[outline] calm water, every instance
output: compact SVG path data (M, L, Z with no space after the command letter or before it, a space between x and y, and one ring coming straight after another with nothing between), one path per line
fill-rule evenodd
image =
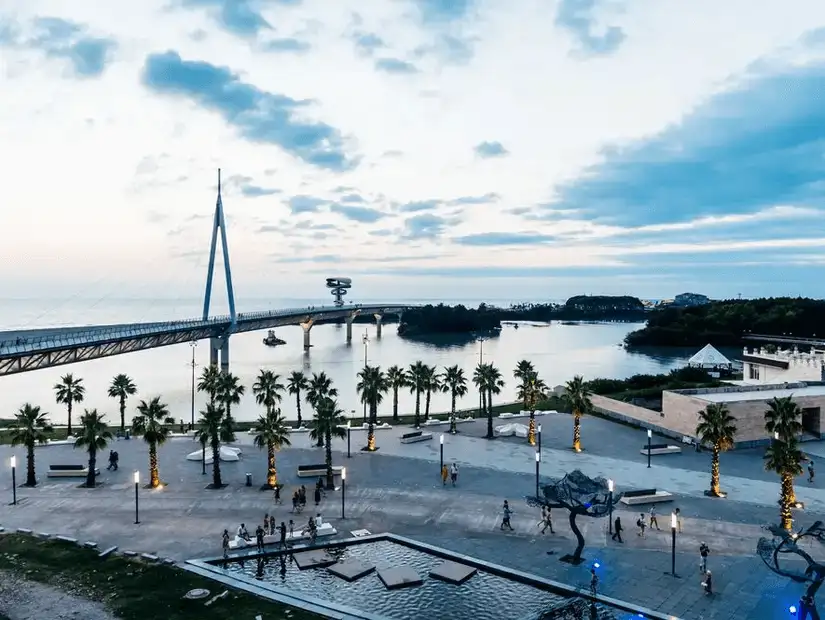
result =
M384 325L383 338L377 340L374 325L353 325L353 345L346 345L344 325L315 326L311 333L313 348L305 356L300 326L280 328L275 332L288 344L272 349L261 344L265 331L234 335L230 342L230 364L249 390L259 369L268 368L284 376L294 370L328 373L338 390L343 409L361 411L355 392L355 376L364 363L364 347L360 340L365 328L369 336L368 359L370 364L406 366L417 360L441 367L458 363L471 376L481 350L478 342L434 345L405 340L397 336L395 324ZM629 331L639 328L640 324L596 324L564 325L555 323L550 326L538 325L505 326L498 337L483 341L483 359L500 367L507 383L498 400L503 402L515 400L516 385L511 372L520 359L530 359L549 386L559 385L578 373L587 378L603 377L622 378L638 373L659 373L684 364L693 351L661 350L643 354L627 351L617 345ZM105 395L113 374L128 373L138 385L139 399L161 394L176 419L190 420L191 345L184 344L0 378L0 417L9 417L23 402L31 402L50 412L55 423L65 423L65 410L54 402L52 387L66 371L83 378L88 392L82 407L94 407L117 418L117 403ZM65 302L34 300L5 301L0 312L0 329L165 320L196 317L202 309L198 301L138 300L75 300ZM329 302L324 299L245 300L237 302L239 310L248 311L279 307L298 307ZM252 420L261 413L249 394L233 411L238 420ZM431 411L449 410L449 394L434 394ZM399 394L399 412L412 412L415 397L406 392ZM204 341L195 349L198 371L209 360L208 347ZM286 395L281 409L288 418L296 418L294 398ZM473 407L478 396L471 391L457 406ZM378 412L387 416L392 410L391 394ZM203 407L204 398L196 393L196 411ZM214 314L223 314L223 309L215 308ZM401 302L424 303L411 300L397 300Z

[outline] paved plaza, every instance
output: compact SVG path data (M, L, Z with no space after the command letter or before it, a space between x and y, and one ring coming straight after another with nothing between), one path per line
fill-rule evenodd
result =
M600 564L600 592L687 619L781 618L799 597L800 587L772 574L754 554L765 524L777 521L778 482L763 470L760 451L742 451L722 455L722 483L729 496L726 500L706 498L710 455L686 450L683 454L654 457L651 469L639 451L647 439L644 432L593 417L583 419L584 454L570 452L571 416L552 414L538 418L543 426L541 476L559 476L576 468L591 476L613 477L618 491L654 487L675 493L676 502L659 506L662 529L638 538L634 526L637 514L623 506L617 511L625 526L624 545L610 541L607 519L578 519L587 541L585 557ZM340 491L329 492L317 510L346 536L356 529L399 534L510 567L585 588L590 564L573 567L557 560L576 545L563 510L554 511L555 535L538 533L538 511L527 506L523 498L535 492L535 451L522 439L484 440L485 420L460 425L461 434L445 437L445 461L459 463L459 486L443 488L439 476L439 434L447 426L427 428L434 440L415 444L400 444L399 435L409 427L377 431L378 453L364 454L365 432L351 431L351 459L346 456L347 440L334 440L334 462L347 467L346 520L342 522ZM121 469L116 472L105 471L106 452L101 456L102 486L96 489L77 488L82 481L47 479L48 464L85 463L86 454L66 445L37 448L39 487L18 489L19 506L0 505L0 524L9 529L20 527L56 534L180 560L219 554L222 529L233 531L243 521L252 531L268 511L280 520L301 522L315 512L311 495L304 515L291 515L290 492L303 482L311 490L315 479L298 479L297 465L323 462L323 450L311 446L306 433L293 433L293 446L278 453L277 461L284 505L274 507L272 494L259 491L265 472L265 453L253 447L250 434L238 434L243 453L241 462L221 464L226 489L206 490L212 472L202 475L200 462L185 461L185 456L200 446L190 438L175 438L160 448L160 472L168 487L153 491L140 489L140 525L134 525L134 469L146 480L147 448L142 440L117 441ZM795 515L801 527L825 516L825 491L798 478L797 493L808 509ZM710 544L715 596L703 596L698 569L698 547L701 540ZM677 539L677 578L671 577L669 511L677 505L684 515L684 530ZM514 509L513 534L500 531L500 506L506 498ZM24 464L24 450L2 446L0 456L6 465L12 453ZM0 481L0 492L11 501L11 479L6 472ZM253 475L253 487L245 487L245 473ZM18 482L24 479L22 468L18 468Z

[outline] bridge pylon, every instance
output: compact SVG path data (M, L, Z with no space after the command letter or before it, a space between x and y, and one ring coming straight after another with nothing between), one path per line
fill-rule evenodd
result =
M235 324L236 318L234 294L231 271L225 220L221 192L221 170L218 168L218 189L216 205L214 214L205 294L203 310L203 320L208 319L210 306L218 236L219 231L221 238L221 246L231 323Z

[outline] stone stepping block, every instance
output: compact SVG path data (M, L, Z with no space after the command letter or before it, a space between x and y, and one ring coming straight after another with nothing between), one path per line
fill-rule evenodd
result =
M463 583L477 573L477 569L473 567L451 561L446 561L434 567L430 572L428 576L453 584L458 585Z
M326 569L331 573L349 582L355 581L375 570L375 566L363 563L356 560L351 560L347 561L340 561Z
M391 568L378 570L378 575L380 579L384 584L387 589L396 589L406 587L421 585L424 581L420 576L412 567L406 566L399 566Z
M300 571L313 568L321 568L328 567L336 563L336 559L332 557L324 550L314 550L294 554L293 557Z

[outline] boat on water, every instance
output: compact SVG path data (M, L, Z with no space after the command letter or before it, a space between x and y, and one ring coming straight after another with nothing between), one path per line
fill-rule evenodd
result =
M276 336L273 330L269 330L267 334L263 339L263 343L267 346L278 346L286 344L286 342Z

